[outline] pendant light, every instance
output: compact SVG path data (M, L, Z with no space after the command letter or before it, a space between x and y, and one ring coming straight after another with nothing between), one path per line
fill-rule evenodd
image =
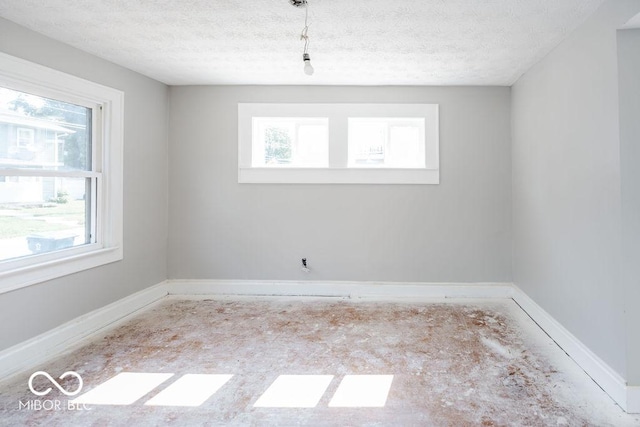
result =
M314 74L314 69L311 63L310 56L308 52L309 42L310 44L308 33L309 26L308 19L308 0L289 0L292 5L296 7L305 7L305 25L301 33L300 39L304 41L303 59L304 65L303 69L305 74L310 76Z

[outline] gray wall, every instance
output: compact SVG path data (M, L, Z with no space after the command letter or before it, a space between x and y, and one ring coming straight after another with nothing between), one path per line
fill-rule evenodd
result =
M167 211L168 147L167 133L168 89L165 85L52 40L0 18L0 51L112 87L125 91L124 192L124 257L123 261L0 295L0 350L39 334L72 319L162 281L166 278L167 233L168 225Z
M355 280L362 281L480 282L511 282L510 179L510 89L503 87L237 87L172 87L170 120L170 222L169 277L183 279ZM441 185L289 185L237 184L237 102L319 102L440 103ZM299 266L301 257L307 257L313 273L303 274Z
M628 382L633 385L640 385L640 333L636 330L640 324L640 311L638 307L640 300L640 167L640 96L640 29L618 31L618 43L620 126L621 188L622 204L622 279L626 318L627 334L627 357L630 362L635 361L637 363L629 363L627 377Z
M564 326L625 378L627 369L625 343L627 335L624 313L624 295L620 286L621 240L620 148L619 141L617 54L616 30L640 9L640 3L636 1L609 0L585 23L544 59L524 75L512 88L512 102L513 234L514 238L513 265L514 282Z

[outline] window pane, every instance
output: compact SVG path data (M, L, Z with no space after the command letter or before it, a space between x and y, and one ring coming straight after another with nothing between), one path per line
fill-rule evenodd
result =
M390 133L389 156L389 165L392 167L415 167L413 168L425 167L424 144L421 145L420 130L420 126L390 126Z
M38 254L85 244L90 242L90 202L86 195L90 193L90 178L72 178L21 176L0 176L0 261L29 255Z
M32 168L52 170L91 170L91 109L73 104L0 87L0 167L19 168Z
M387 128L386 123L377 122L365 120L349 119L349 137L348 141L349 161L349 166L365 166L376 167L385 165L385 150L387 143Z
M425 157L424 118L348 118L348 166L353 167L379 167L402 168L425 168Z
M254 129L252 151L252 167L326 167L328 163L328 118L287 118L253 117L253 123Z
M264 161L266 165L283 165L292 164L293 148L294 131L291 125L273 123L265 125L263 134L264 142Z
M312 166L319 167L324 167L328 166L328 130L326 125L301 125L298 129L298 142L295 153L296 165Z

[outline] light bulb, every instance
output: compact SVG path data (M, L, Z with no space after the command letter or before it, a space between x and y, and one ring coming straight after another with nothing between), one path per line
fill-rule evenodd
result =
M314 69L312 65L311 66L310 58L309 54L305 53L303 56L304 66L304 70L305 74L309 75L313 75L314 71Z
M314 69L309 60L303 62L305 62L304 70L305 74L309 75L313 75L314 71Z

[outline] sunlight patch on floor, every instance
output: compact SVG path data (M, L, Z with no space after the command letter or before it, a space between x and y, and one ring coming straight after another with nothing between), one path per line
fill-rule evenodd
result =
M186 374L144 404L151 406L173 406L196 407L201 405L214 394L231 379L234 375L195 374Z
M329 407L351 407L355 408L372 407L384 407L386 403L387 398L393 379L393 375L345 375L329 404Z
M75 399L71 402L81 404L110 405L128 405L132 404L147 394L175 374L169 373L120 373L86 393Z
M254 405L254 407L275 408L312 408L316 407L333 378L333 375L280 375L262 395Z

